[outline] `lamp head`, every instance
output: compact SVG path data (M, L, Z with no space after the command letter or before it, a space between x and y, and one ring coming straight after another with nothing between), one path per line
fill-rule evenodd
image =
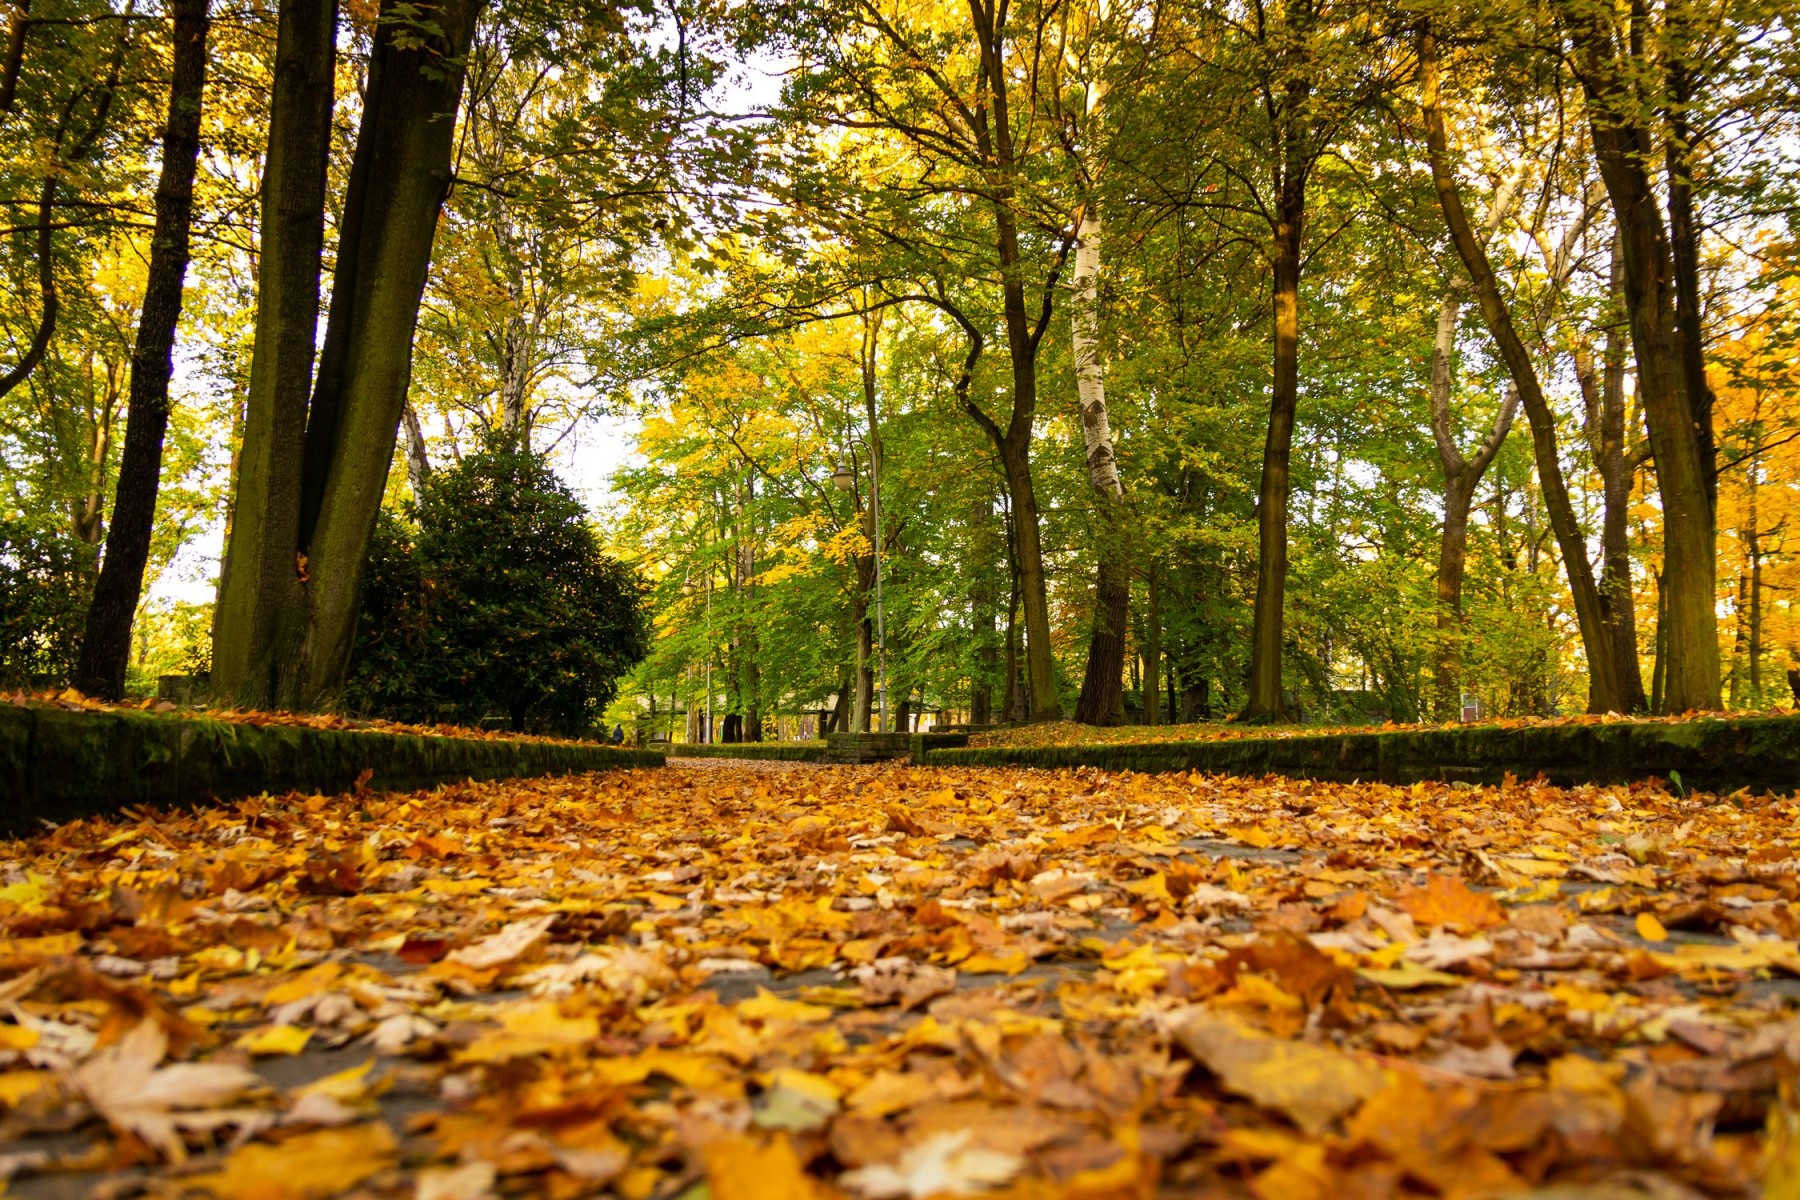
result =
M847 492L853 490L855 482L855 473L849 466L841 465L834 470L831 478L834 485L837 489Z

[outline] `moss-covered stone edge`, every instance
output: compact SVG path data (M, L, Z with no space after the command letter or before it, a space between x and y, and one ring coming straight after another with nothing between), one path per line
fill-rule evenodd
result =
M247 795L293 791L332 793L352 789L367 770L369 787L381 790L410 790L469 780L527 777L664 765L663 754L604 746L319 729L294 725L260 725L129 711L73 711L49 705L0 705L0 832L17 835L42 826L138 805L180 806Z
M725 759L824 762L829 749L823 741L804 742L707 744L683 743L670 744L667 755L672 758L720 758Z
M1123 743L1053 747L994 747L930 750L923 759L930 766L1089 767L1152 773L1188 771L1250 775L1272 774L1341 781L1501 783L1508 775L1524 780L1540 776L1558 785L1611 784L1662 776L1681 789L1727 792L1744 788L1785 793L1800 789L1800 714L1734 718L1700 718L1679 723L1637 721L1510 728L1487 726L1273 738L1243 738L1213 742Z

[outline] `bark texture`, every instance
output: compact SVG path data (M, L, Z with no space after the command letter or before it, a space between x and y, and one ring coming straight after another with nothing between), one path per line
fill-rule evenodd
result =
M429 36L399 19L411 6L400 0L384 0L371 53L363 116L348 180L331 305L306 429L298 540L304 560L300 602L284 607L278 641L293 652L278 655L276 700L282 707L308 709L328 703L340 687L349 662L364 561L393 455L410 378L412 343L438 216L450 182L452 138L480 0L445 0L428 12L435 29Z
M1280 722L1289 719L1282 686L1285 586L1288 569L1288 510L1292 437L1297 407L1298 376L1299 291L1307 167L1297 131L1289 129L1278 175L1276 222L1271 243L1273 352L1270 414L1258 491L1258 558L1248 698L1242 718L1256 722Z
M334 94L336 0L286 0L280 5L267 154L264 167L256 324L228 543L222 567L214 621L213 693L222 702L253 708L267 707L274 699L277 627L283 610L301 603L301 569L297 566L302 461L319 310L327 173Z
M1031 471L1030 451L1037 400L1037 353L1048 323L1061 261L1045 281L1035 321L1026 299L1018 222L1013 206L1020 163L1014 144L1008 80L1011 74L1004 53L1008 9L1004 0L969 0L969 10L980 52L982 92L972 130L981 159L991 167L991 204L1001 288L1003 327L1011 361L1013 389L1011 413L1003 430L964 394L964 405L995 443L1012 504L1011 517L1025 629L1025 661L1029 685L1029 721L1055 720L1061 715L1054 678L1046 583L1040 531L1040 515Z
M1637 381L1655 463L1664 524L1663 619L1659 624L1663 683L1656 711L1667 713L1719 708L1720 664L1715 611L1715 521L1711 499L1713 468L1710 417L1693 388L1677 306L1676 262L1650 175L1654 143L1631 82L1635 68L1611 10L1560 0L1557 8L1574 50L1572 60L1585 97L1594 152L1619 231L1627 311L1638 370ZM1698 335L1697 298L1687 326Z
M1125 541L1128 528L1105 394L1105 373L1100 342L1099 296L1103 227L1097 200L1090 199L1083 209L1077 232L1071 315L1071 338L1087 469L1096 497L1096 580L1087 661L1074 719L1092 725L1124 724L1122 678L1125 660L1130 597L1130 576ZM1099 121L1105 88L1097 81L1088 88L1088 116L1091 124Z
M1145 636L1143 646L1144 667L1141 693L1143 704L1143 724L1154 727L1162 723L1161 686L1162 630L1160 565L1153 560L1147 568L1145 611Z
M148 560L167 423L173 351L188 261L194 178L199 148L209 26L208 0L172 0L172 70L146 287L133 353L126 432L106 549L90 606L75 677L77 686L92 695L113 699L122 696L130 649L131 631Z
M1639 660L1629 534L1630 503L1633 479L1641 458L1628 444L1624 340L1617 329L1608 331L1601 366L1596 370L1591 353L1579 348L1574 357L1575 374L1582 394L1589 447L1602 484L1602 520L1601 601L1619 677L1624 712L1644 712L1648 707ZM1614 292L1620 291L1622 266L1614 254Z

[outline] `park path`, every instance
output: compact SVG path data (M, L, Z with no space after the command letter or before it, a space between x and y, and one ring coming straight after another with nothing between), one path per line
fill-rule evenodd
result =
M63 827L0 854L1 1165L19 1195L489 1196L753 1197L806 1196L1495 1195L1554 1185L1578 1196L1745 1195L1800 1178L1800 1111L1790 1106L1800 1045L1794 801L1604 788L1337 785L1284 780L694 761L662 769L337 798L292 796Z

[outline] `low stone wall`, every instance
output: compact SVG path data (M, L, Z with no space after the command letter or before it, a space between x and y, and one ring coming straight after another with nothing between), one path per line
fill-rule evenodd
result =
M966 747L969 742L970 734L960 731L935 729L922 733L911 734L909 741L909 754L913 764L925 763L926 755L934 750Z
M1507 728L1487 726L1291 737L1245 738L1207 742L1129 743L1060 747L996 747L930 750L923 758L931 766L1091 767L1146 772L1195 771L1255 776L1271 774L1342 781L1501 783L1508 774L1525 780L1541 775L1553 784L1618 783L1663 776L1687 789L1726 792L1741 788L1780 792L1800 790L1800 715L1788 716L1700 719L1676 723L1645 721Z
M899 732L846 732L828 734L828 761L843 764L863 764L892 760L908 755L911 748L911 734Z
M824 741L803 741L796 742L700 744L690 743L671 744L666 748L669 758L713 758L747 760L820 762L827 759L828 747Z
M298 791L333 793L352 789L366 770L369 788L403 791L459 781L564 774L629 767L662 767L663 754L593 745L410 735L383 732L326 730L290 725L258 725L130 711L72 711L51 705L0 705L0 833L21 834L55 823L135 805L180 806L253 794Z

